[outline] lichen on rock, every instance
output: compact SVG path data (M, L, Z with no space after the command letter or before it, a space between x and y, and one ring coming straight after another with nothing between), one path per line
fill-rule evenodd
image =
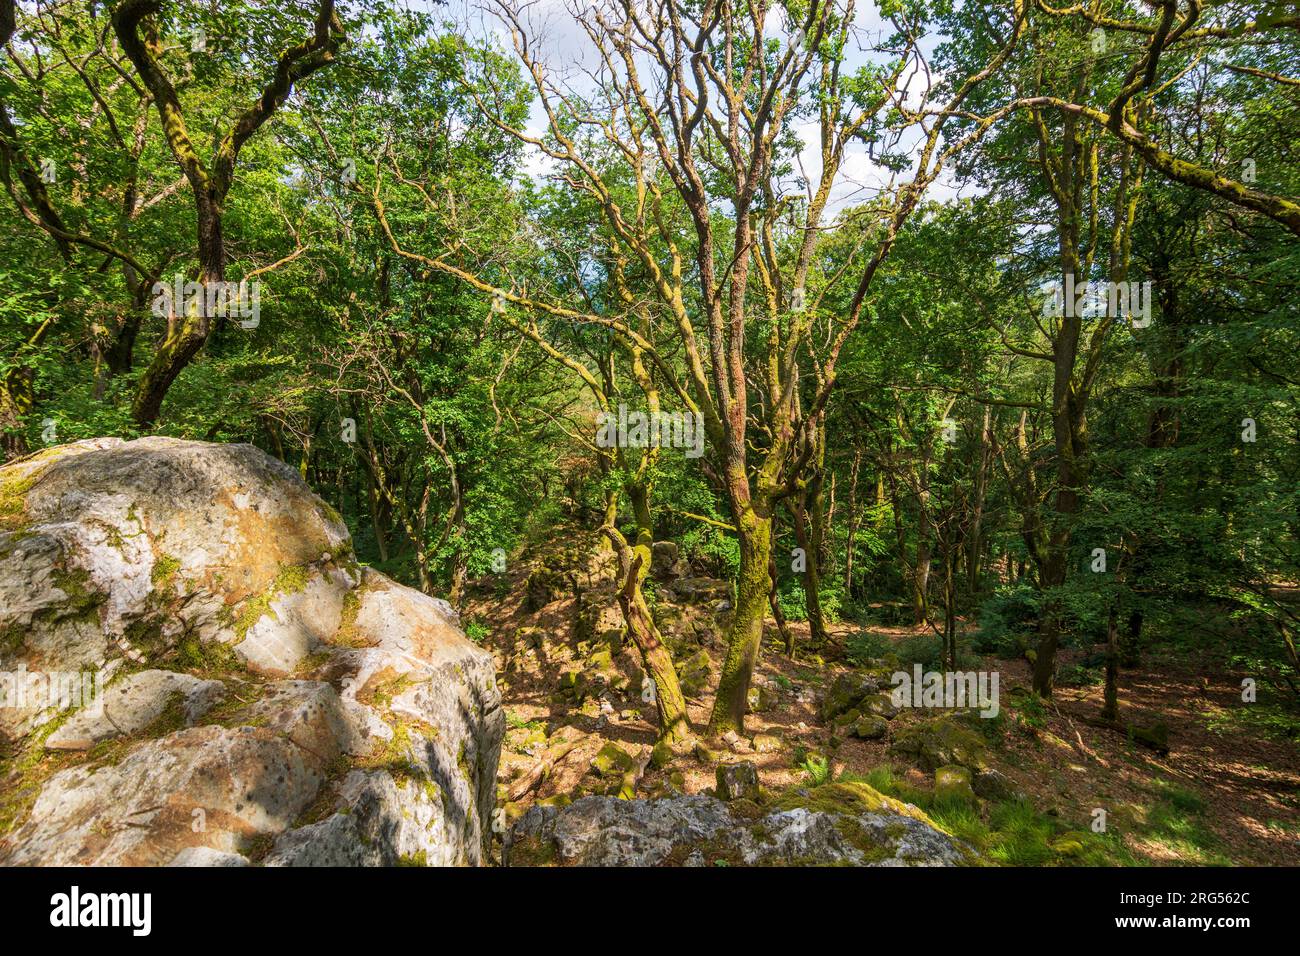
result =
M868 799L869 786L861 785L807 803L796 797L765 808L746 798L729 804L707 796L685 796L656 799L620 800L607 797L585 797L563 807L533 806L509 830L503 858L506 866L707 866L724 864L754 866L806 865L891 866L909 865L950 866L976 862L971 849L932 824L921 811L899 812L908 806L879 795Z
M485 861L504 718L490 655L466 639L450 606L356 565L347 528L290 467L251 447L150 438L133 441L95 439L50 449L0 468L0 672L88 674L106 688L101 698L65 706L38 699L0 710L0 741L10 756L0 763L0 863L22 864L242 865L246 863L473 864Z

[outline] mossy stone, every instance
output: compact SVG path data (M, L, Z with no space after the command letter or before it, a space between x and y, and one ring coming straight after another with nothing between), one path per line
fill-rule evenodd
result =
M859 702L858 709L861 713L874 715L889 719L893 718L899 713L899 708L895 706L889 695L881 693L869 695Z
M933 771L948 765L958 765L973 771L981 770L988 766L987 753L983 739L978 733L963 726L952 715L916 723L897 732L890 749L895 753L913 757L925 770Z
M888 733L888 722L884 717L872 714L860 717L854 724L850 735L856 738L868 740L876 740L883 739Z
M602 777L609 777L622 776L635 768L636 762L634 757L612 742L604 745L592 760L592 768Z
M977 802L975 793L972 787L972 778L970 770L961 766L951 765L938 768L934 775L934 799L938 802L973 804Z
M651 755L651 763L657 769L661 769L671 763L675 755L671 746L666 740L660 740L654 745Z

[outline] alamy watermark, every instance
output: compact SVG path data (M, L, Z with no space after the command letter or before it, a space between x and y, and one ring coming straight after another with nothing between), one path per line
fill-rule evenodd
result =
M702 415L697 412L648 413L628 410L625 404L620 403L617 412L601 411L597 417L596 445L601 448L634 448L669 447L685 449L685 458L698 458L704 453L704 427Z
M978 709L982 718L994 718L1000 713L998 672L924 671L919 663L914 665L912 673L897 671L891 675L892 690L891 701L895 707L932 708L956 708L973 707Z
M211 318L223 317L238 318L240 327L251 330L257 328L260 322L260 282L256 280L235 282L215 281L203 283L188 281L178 274L171 283L157 282L152 286L152 313L159 318L168 318L174 315L188 315Z
M78 885L73 885L67 893L55 893L50 899L51 910L49 920L51 926L59 928L94 927L111 927L130 928L134 937L150 936L152 899L151 893L131 892L82 892Z
M43 711L52 708L60 710L76 707L91 716L101 716L103 712L103 674L97 671L28 671L25 664L20 663L15 671L0 671L0 709L8 708Z
M1041 288L1044 298L1042 309L1044 317L1058 318L1071 317L1084 319L1111 318L1129 318L1133 327L1144 328L1150 325L1153 283L1149 281L1142 282L1078 281L1073 274L1066 274L1063 281L1055 281L1044 284Z

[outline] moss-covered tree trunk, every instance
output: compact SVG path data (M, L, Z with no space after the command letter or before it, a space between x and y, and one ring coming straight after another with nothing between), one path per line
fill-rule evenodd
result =
M182 303L173 303L173 315L169 317L167 334L138 383L131 413L138 427L150 428L159 415L164 398L181 371L188 366L206 342L211 326L211 319L203 302L187 309ZM200 272L198 282L206 289L210 284L224 282L225 260L221 212L215 201L197 191Z
M673 743L685 738L690 730L684 695L681 690L671 654L663 642L644 595L644 585L652 560L653 529L648 486L634 481L625 485L636 524L636 542L630 546L614 528L612 520L605 525L606 537L616 545L626 575L619 594L619 601L630 638L640 654L647 674L653 682L660 739Z
M821 580L825 543L826 521L822 472L819 466L808 482L806 503L808 520L807 553L808 562L805 589L806 608L810 627L810 639L814 645L821 646L825 644L827 635L824 609L820 602Z
M251 105L239 112L227 129L216 131L216 146L209 162L204 162L190 137L182 103L161 59L166 48L158 18L161 5L151 0L123 0L112 11L113 28L125 54L154 101L168 146L190 185L194 197L197 227L198 282L204 286L225 281L225 252L222 223L225 202L233 181L240 152L244 145L286 101L295 84L334 62L336 52L344 41L343 26L332 0L320 1L309 36L281 53L271 78ZM131 410L138 427L149 429L157 419L164 399L174 380L204 346L212 327L212 318L202 306L171 315L166 335L147 369L141 375Z
M690 729L685 700L679 684L671 654L663 643L644 596L642 585L646 572L648 548L637 547L632 549L635 556L618 599L628 627L629 637L638 649L646 672L654 686L654 698L657 714L659 739L672 743L678 742L689 735Z
M775 559L775 543L769 561L770 590L769 595L769 605L787 656L793 660L796 652L796 645L794 633L790 627L780 606L778 587L778 572ZM775 529L772 536L775 538Z
M766 507L762 513L753 505L737 510L737 533L740 549L740 567L737 581L733 619L727 635L727 652L723 662L709 726L710 735L717 736L730 731L742 732L747 704L747 695L760 647L770 585L769 562L771 558L771 516Z
M3 450L5 461L26 455L29 450L23 430L23 423L34 402L34 372L26 366L15 366L0 378L0 446Z
M806 489L790 504L797 545L801 552L803 568L802 577L805 610L810 630L810 640L815 644L824 643L826 635L823 611L820 602L820 576L819 543L809 531L809 512L811 491Z

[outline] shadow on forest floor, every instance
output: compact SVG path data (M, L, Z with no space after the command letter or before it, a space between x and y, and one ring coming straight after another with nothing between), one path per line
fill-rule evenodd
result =
M1116 732L1087 722L1100 713L1102 686L1059 687L1053 702L1026 709L1015 689L1030 686L1026 661L982 658L978 668L1000 672L1003 715L989 759L1028 798L1029 806L985 805L978 820L935 812L936 819L975 842L990 834L1009 842L1011 830L1041 830L1036 847L1002 845L990 858L1010 863L1211 864L1300 865L1300 750L1295 741L1268 738L1241 717L1240 677L1184 657L1169 660L1153 654L1140 668L1120 672L1121 717L1126 721L1167 724L1171 752L1161 756ZM559 692L565 671L591 677L590 646L575 633L576 601L568 594L531 614L523 609L529 565L515 569L508 580L470 590L463 615L485 629L484 645L494 653L510 723L498 778L504 790L519 789L540 763L554 762L540 784L511 799L511 817L535 801L604 791L608 784L593 773L592 758L609 742L641 758L655 741L654 705L641 702L635 652L627 649L613 657L614 684L594 696L569 699ZM829 776L863 779L913 802L928 802L933 777L888 751L889 740L835 739L817 717L821 696L836 675L845 671L845 641L864 629L847 623L832 624L827 647L809 648L806 624L792 622L804 660L789 661L781 652L779 637L770 623L755 681L771 691L772 707L747 718L745 738L731 748L711 743L721 761L755 762L763 786L772 792L810 783L810 774L798 762L808 750L830 755ZM663 769L647 766L636 787L637 796L705 792L715 785L714 765L684 753ZM723 646L718 634L686 643L691 655L707 654L709 676L700 695L687 700L696 734L706 725ZM1107 810L1107 836L1091 841L1083 858L1063 859L1044 848L1064 830L1087 834L1097 808ZM919 628L870 626L875 639L897 644L920 636ZM906 710L891 722L890 737L921 715ZM759 734L774 750L756 754L750 742ZM1066 652L1063 669L1085 655Z

